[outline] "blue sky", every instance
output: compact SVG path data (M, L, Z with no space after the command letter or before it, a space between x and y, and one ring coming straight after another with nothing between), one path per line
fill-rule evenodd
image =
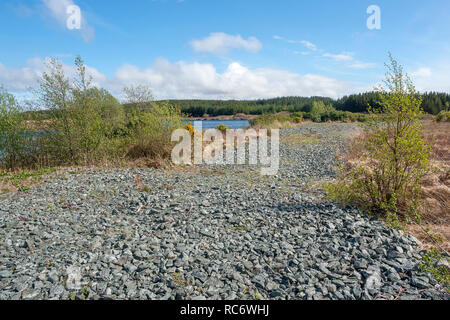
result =
M132 0L128 1L84 0L2 0L0 7L0 84L19 94L29 87L34 87L48 57L55 57L62 60L69 75L73 73L73 61L76 54L80 54L88 65L95 83L108 89L120 97L121 87L133 84L147 84L153 89L157 98L200 98L239 99L294 95L322 95L336 97L351 93L369 90L383 78L388 50L405 67L420 90L450 91L450 2L446 0L427 1L381 0L280 1L248 0ZM69 30L65 24L69 16L65 8L75 4L81 9L82 21L80 30ZM377 5L381 11L381 30L368 30L366 22L370 15L366 11L370 5Z

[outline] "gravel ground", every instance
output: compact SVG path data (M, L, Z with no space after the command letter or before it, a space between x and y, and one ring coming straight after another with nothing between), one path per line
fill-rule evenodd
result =
M0 299L292 299L449 299L448 295L429 274L419 272L417 266L420 250L415 239L358 213L357 209L341 209L322 200L320 194L302 191L312 181L332 178L336 150L343 148L345 136L358 129L354 124L315 125L306 123L299 128L282 130L281 167L276 177L261 177L257 168L246 166L205 166L172 172L155 169L84 170L69 172L43 182L40 186L25 192L7 195L0 199ZM295 143L293 137L300 134L316 139L306 143ZM148 191L141 191L136 185L136 176L140 176Z

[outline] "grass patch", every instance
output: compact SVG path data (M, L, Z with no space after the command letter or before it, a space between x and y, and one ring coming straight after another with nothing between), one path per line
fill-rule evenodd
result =
M237 226L232 228L234 229L232 230L247 232L248 230L248 228L244 226Z
M441 111L436 117L436 121L439 122L450 122L450 111Z
M436 250L433 250L426 253L422 256L422 261L418 266L421 271L431 273L436 280L446 287L450 292L450 269L444 264L440 265L439 262L445 261L442 259L446 259L448 264L448 258L444 257Z
M189 286L189 281L186 279L184 279L181 273L178 272L173 274L173 279L176 285L180 287L185 287Z
M14 185L17 185L25 181L30 181L36 182L40 180L43 176L48 174L56 170L55 168L44 168L36 170L21 170L16 172L4 171L0 172L0 181L5 182L10 182Z
M441 122L437 123L431 120L426 120L423 125L423 134L425 138L431 146L430 162L433 170L423 179L421 187L421 197L422 203L419 209L422 222L421 225L415 224L406 225L406 230L421 241L425 249L443 249L450 252L450 132L450 122Z
M57 170L56 168L41 168L43 169L31 170L7 171L0 171L0 188L2 195L10 192L17 191L22 192L30 190L31 187L39 183L44 177Z
M296 134L292 134L287 136L283 136L281 139L281 143L291 144L312 145L320 143L321 139L322 138L309 136L308 135Z
M253 128L269 128L273 129L290 128L295 127L299 123L301 123L304 119L297 115L284 112L276 114L264 114L253 119L249 121Z

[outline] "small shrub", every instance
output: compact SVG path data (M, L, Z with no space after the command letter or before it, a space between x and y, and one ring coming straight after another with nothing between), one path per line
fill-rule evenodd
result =
M313 122L324 122L329 120L333 120L331 119L331 115L333 112L336 116L337 112L331 105L327 105L322 101L314 101L310 112L310 117Z
M450 122L450 111L441 111L436 117L436 121L439 122Z
M19 192L24 192L30 190L30 187L28 186L20 186L18 189Z
M304 122L305 113L303 112L296 112L292 114L291 117L293 120L293 122L298 123Z
M115 121L110 117L106 115L107 103L100 98L105 96L105 92L97 90L91 86L91 79L86 73L86 68L81 58L77 57L75 61L77 72L73 83L67 78L63 70L61 62L54 60L50 60L47 65L48 69L43 75L40 85L40 99L43 106L50 110L49 130L42 138L44 152L48 155L49 161L53 164L76 164L80 163L87 164L98 160L103 157L103 153L108 144L107 138ZM102 112L105 112L105 118L102 117Z
M181 127L181 113L179 109L165 102L155 103L150 88L143 86L124 88L130 107L126 109L106 90L91 85L91 78L87 75L85 66L81 58L77 56L75 63L77 70L75 79L71 82L65 75L61 62L54 60L48 61L48 70L43 75L40 85L39 95L42 105L50 111L50 120L46 134L40 139L47 162L52 165L91 164L112 160L148 158L156 160L169 157L172 145L170 139L172 130Z
M215 128L223 133L225 133L227 130L232 129L226 125L222 123L220 125L216 126L217 127Z
M340 173L336 184L328 184L324 187L329 197L336 199L343 204L357 205L370 212L385 217L393 226L400 226L400 219L409 220L411 216L418 217L417 211L420 200L421 183L423 178L428 171L430 148L423 138L420 118L422 114L421 106L422 98L416 91L409 77L403 73L402 67L390 56L391 62L389 66L384 88L379 88L381 109L369 109L370 116L363 139L355 139L352 150L358 150L358 158L355 163L347 163L340 168Z
M132 159L143 158L157 159L170 157L173 144L171 141L171 134L173 130L182 126L182 116L179 109L165 102L153 103L150 112L134 111L132 121L133 125L130 129L128 137L125 140L125 147L130 146L126 155Z
M188 123L184 125L184 129L188 130L192 137L194 135L195 131L194 126L192 126L191 122L188 122Z

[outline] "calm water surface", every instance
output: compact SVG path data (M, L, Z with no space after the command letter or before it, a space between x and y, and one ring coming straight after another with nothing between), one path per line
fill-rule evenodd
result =
M202 122L202 128L204 129L217 128L215 127L221 124L224 124L230 128L233 129L241 129L246 127L250 127L250 124L248 120L199 120L199 122ZM184 123L182 124L187 124L189 121L193 125L194 125L194 121L190 121L187 120L182 122Z

